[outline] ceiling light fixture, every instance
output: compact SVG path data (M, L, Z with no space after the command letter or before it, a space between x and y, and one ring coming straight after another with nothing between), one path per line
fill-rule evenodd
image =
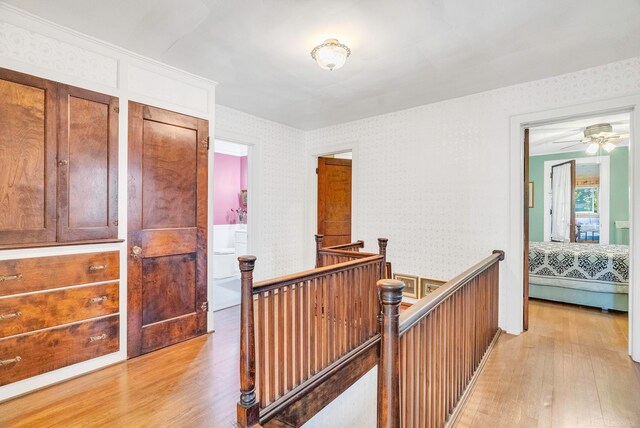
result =
M336 39L327 39L325 42L315 47L311 52L311 56L318 64L322 68L332 71L340 68L345 64L346 60L351 54L351 50L345 45L341 43Z

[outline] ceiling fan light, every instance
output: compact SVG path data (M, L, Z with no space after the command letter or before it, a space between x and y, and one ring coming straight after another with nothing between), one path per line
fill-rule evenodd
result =
M345 63L347 58L350 56L351 52L347 46L341 43L336 39L328 39L322 44L317 46L311 51L311 55L321 68L332 71L341 68Z
M592 155L597 153L599 148L599 145L596 143L591 143L586 150L586 153Z
M616 145L610 142L608 142L604 144L603 149L609 153L609 152L613 151L616 147Z

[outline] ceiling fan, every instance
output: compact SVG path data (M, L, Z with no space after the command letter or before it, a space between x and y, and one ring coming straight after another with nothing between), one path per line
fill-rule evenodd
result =
M601 148L607 152L610 152L616 148L616 144L629 137L629 134L614 134L612 123L601 123L588 126L584 129L584 138L579 140L575 140L555 141L554 144L564 144L574 142L578 143L563 148L560 150L565 150L583 144L589 144L585 152L589 154L596 154Z

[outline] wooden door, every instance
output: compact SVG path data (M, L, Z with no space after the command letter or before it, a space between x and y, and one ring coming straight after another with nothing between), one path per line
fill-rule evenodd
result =
M128 355L131 357L188 339L206 332L207 296L207 175L208 121L131 102L129 106L129 184L128 233L130 252L128 266Z
M58 238L59 242L117 238L118 136L118 98L64 85L59 85L58 170Z
M529 183L530 179L529 174L529 130L527 127L524 131L524 188L524 225L523 229L524 233L524 243L523 284L523 330L528 331L529 313L529 244L530 236L529 229L530 225L529 212Z
M556 169L570 167L570 189L569 193L570 203L569 238L570 242L576 242L575 201L576 177L576 163L574 159L569 161L554 165L551 168L551 186L553 190L554 173ZM552 237L553 235L553 217L551 222L552 228ZM552 194L552 201L557 196ZM553 215L553 207L552 210L548 215Z
M324 235L323 246L331 246L351 242L351 214L352 192L352 161L348 159L327 158L321 157L318 160L318 234Z
M56 242L56 109L57 88L55 83L45 80L0 68L0 245L5 245Z

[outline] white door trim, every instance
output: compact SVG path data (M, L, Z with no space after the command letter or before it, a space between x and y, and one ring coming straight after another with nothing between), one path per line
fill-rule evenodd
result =
M216 125L213 142L215 146L215 140L222 140L233 143L248 146L248 159L247 186L249 191L247 195L247 206L250 207L247 218L248 244L247 249L248 253L257 257L261 255L260 231L262 215L262 193L260 187L261 144L259 138L252 135L223 128ZM211 224L209 224L209 231L208 276L209 284L208 291L210 303L214 300L213 285L213 238L214 230L213 223L214 201L213 193L215 164L214 164L209 175L209 184L212 193L210 198ZM210 310L211 324L211 331L215 327L214 313ZM214 146L210 148L213 160Z
M631 96L603 100L590 103L512 116L510 120L510 137L509 224L509 240L506 254L507 262L503 267L500 298L502 299L500 314L501 323L508 332L519 335L523 330L523 227L524 219L523 196L524 152L523 148L524 128L554 121L562 121L577 117L600 113L608 113L629 111L631 116L630 131L630 154L629 158L630 196L630 284L636 284L636 266L640 266L640 251L634 250L640 247L640 227L633 226L640 223L640 150L636 150L635 144L640 136L640 94ZM634 361L640 361L640 294L632 285L629 289L629 352Z

